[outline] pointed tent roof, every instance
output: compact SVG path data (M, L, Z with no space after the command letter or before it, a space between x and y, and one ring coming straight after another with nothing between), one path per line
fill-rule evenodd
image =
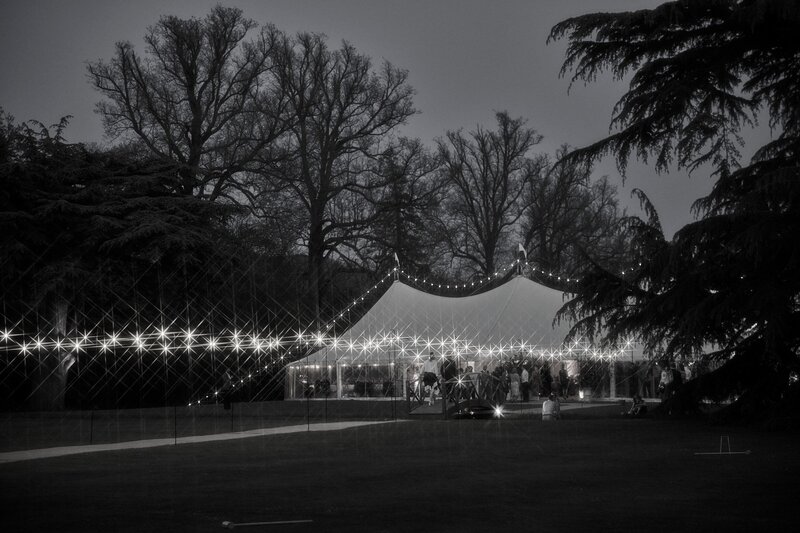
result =
M554 322L555 315L566 300L562 292L546 287L519 275L502 285L480 294L460 297L445 297L424 292L396 280L365 315L347 331L337 337L335 346L324 348L292 364L329 364L338 360L346 363L363 362L377 363L390 361L398 357L412 357L429 352L458 351L488 355L499 355L523 350L542 357L567 350L577 356L576 349L585 354L586 346L573 343L567 346L563 344L570 324Z

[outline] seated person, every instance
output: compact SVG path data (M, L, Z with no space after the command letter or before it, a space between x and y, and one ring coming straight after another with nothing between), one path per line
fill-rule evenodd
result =
M626 414L626 416L631 417L640 417L644 416L647 412L647 407L642 397L637 393L632 398L632 405L630 409Z
M557 397L555 393L551 393L547 400L543 401L542 412L542 420L556 420L560 418L560 404Z

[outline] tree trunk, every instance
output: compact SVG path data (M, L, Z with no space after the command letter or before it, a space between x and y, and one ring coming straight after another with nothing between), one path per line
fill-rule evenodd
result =
M62 410L65 406L65 395L68 372L75 360L75 356L66 344L59 349L54 348L41 356L34 375L33 389L29 401L30 409L38 411ZM64 339L67 331L67 319L69 306L67 300L59 299L52 305L53 333L57 338Z
M315 328L320 328L320 281L323 274L324 250L323 238L321 228L312 226L309 240L308 251L308 291Z

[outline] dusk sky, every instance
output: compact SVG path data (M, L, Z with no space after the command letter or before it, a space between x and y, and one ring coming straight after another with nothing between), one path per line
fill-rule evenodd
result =
M494 128L494 111L506 110L514 117L523 116L545 139L538 149L552 154L562 142L578 147L597 140L607 133L613 106L626 87L607 78L590 85L576 84L570 92L568 78L558 78L567 42L545 43L551 26L568 17L595 11L620 11L655 7L661 0L542 1L520 0L495 2L452 0L332 1L319 0L240 0L221 4L241 8L247 16L260 24L271 23L286 32L310 31L327 34L332 48L345 39L377 63L384 59L410 72L409 81L416 91L415 105L419 112L402 131L430 144L449 129L472 129L478 124ZM0 105L18 121L34 119L50 125L65 115L73 115L66 137L71 141L106 142L94 105L100 98L87 81L85 62L111 58L115 41L130 41L142 53L145 30L164 14L204 17L218 1L24 0L3 0L0 10ZM629 195L634 186L643 189L655 203L668 237L691 219L690 208L693 201L709 192L712 182L707 172L699 171L690 177L681 171L659 176L648 165L630 164L627 181L623 184L611 160L598 164L597 175L608 174L618 183L621 203L638 213L638 205ZM765 128L745 135L757 147L769 133ZM746 146L742 153L749 155L753 149Z

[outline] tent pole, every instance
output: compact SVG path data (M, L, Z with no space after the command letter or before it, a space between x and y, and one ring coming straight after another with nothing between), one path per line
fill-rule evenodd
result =
M611 399L616 399L616 369L615 360L612 358L610 361L610 393Z
M337 399L342 400L342 384L341 369L341 365L339 360L337 357L336 364L336 371L337 393Z
M409 365L405 364L401 374L402 380L402 387L401 391L403 395L403 397L407 399L408 393L407 395L408 387L408 375Z

